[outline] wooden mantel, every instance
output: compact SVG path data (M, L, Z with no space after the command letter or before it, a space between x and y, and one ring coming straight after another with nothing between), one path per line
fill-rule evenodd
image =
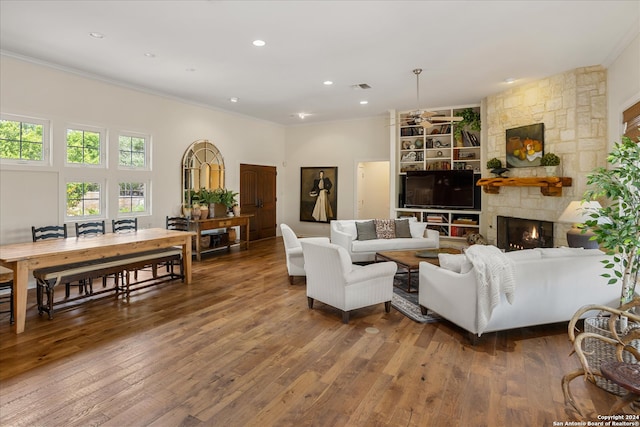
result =
M512 178L483 178L478 180L476 186L482 186L485 193L494 194L498 194L501 187L505 186L530 187L539 187L542 194L546 196L553 196L558 197L562 195L562 187L572 186L572 178L566 177L527 177L519 178L516 177Z

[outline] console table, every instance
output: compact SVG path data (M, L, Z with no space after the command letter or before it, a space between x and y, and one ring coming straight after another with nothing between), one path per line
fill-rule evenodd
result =
M202 248L201 243L202 232L204 231L240 226L240 237L239 244L241 249L248 249L249 243L249 230L250 218L254 215L238 215L240 216L201 219L197 220L189 220L189 230L196 232L195 241L195 253L197 261L201 261ZM229 241L226 248L229 249L231 245L237 243Z

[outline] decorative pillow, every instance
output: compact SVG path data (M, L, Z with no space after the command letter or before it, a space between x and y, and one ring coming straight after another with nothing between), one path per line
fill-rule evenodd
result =
M420 238L424 237L425 231L427 226L426 222L413 221L409 221L409 225L412 238Z
M378 239L392 239L396 237L395 228L395 220L391 219L375 219L375 225L376 235Z
M472 263L469 260L464 254L450 254L442 253L438 254L439 262L440 267L454 272L463 274L469 272L473 267Z
M409 221L406 219L396 219L395 222L395 234L396 238L410 238L412 237L409 225Z
M354 222L357 230L357 240L371 240L377 238L376 233L376 227L374 221L370 220L371 221L362 221Z

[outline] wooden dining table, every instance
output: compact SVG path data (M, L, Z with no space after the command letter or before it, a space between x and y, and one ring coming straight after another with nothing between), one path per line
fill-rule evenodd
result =
M182 251L184 267L184 279L186 284L190 284L192 280L192 249L191 242L195 233L188 231L167 230L163 228L150 228L128 233L110 233L88 237L71 237L63 239L53 239L4 245L0 246L0 265L13 270L14 310L15 322L13 327L16 334L22 333L25 328L28 276L29 272L41 268L95 260L178 246L182 246Z

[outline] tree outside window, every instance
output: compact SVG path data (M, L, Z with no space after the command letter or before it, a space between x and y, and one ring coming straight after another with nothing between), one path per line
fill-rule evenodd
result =
M126 135L119 135L119 166L129 168L144 169L146 166L146 138Z
M89 131L80 129L67 129L67 163L74 164L96 165L100 165L100 132Z
M0 158L7 159L33 161L44 161L44 126L41 124L10 120L3 120L0 120Z
M101 215L101 189L100 184L88 182L70 182L66 184L66 216L71 217L96 216Z

